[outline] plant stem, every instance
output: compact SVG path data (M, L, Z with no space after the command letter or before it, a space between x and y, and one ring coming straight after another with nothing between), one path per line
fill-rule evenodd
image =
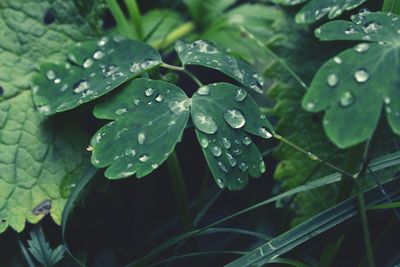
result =
M118 0L106 0L106 2L117 24L118 29L121 34L131 38L135 37L134 36L129 25L128 21L122 11L117 1Z
M383 6L382 7L382 11L385 12L389 12L400 15L400 1L398 0L384 0Z
M355 176L347 171L343 170L336 166L330 163L323 160L314 154L308 151L307 151L295 144L283 137L275 133L273 133L273 137L278 140L290 146L300 152L304 154L310 159L316 161L317 161L334 170L350 178L355 178Z
M182 173L175 149L169 157L167 161L170 175L172 182L178 208L182 222L186 231L194 230L194 225L190 211L188 199L184 181Z
M177 41L191 32L195 29L195 24L192 22L186 22L167 35L166 37L151 43L152 46L157 49L164 49L168 47Z
M138 38L138 39L143 40L144 36L144 34L141 16L139 8L136 0L125 0L125 3L127 7L130 17L134 26L134 29Z
M159 66L176 71L182 72L189 76L199 87L202 87L203 85L201 81L193 74L189 71L183 67L180 67L172 65L165 63L163 63Z

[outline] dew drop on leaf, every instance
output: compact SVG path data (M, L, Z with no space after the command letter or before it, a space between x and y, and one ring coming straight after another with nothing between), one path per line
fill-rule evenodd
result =
M217 125L212 117L204 114L202 113L196 113L193 117L193 121L196 128L201 131L207 134L214 134L217 130L218 129Z
M48 70L46 74L47 78L50 80L51 80L55 79L55 75L56 76L54 71L52 70Z
M377 33L382 27L383 26L378 23L374 22L371 22L367 24L363 29L366 34Z
M260 172L263 173L267 170L266 169L265 166L264 161L261 160L259 167Z
M339 84L339 79L337 75L335 74L332 74L328 75L327 79L327 83L330 87L334 87L337 86L338 82Z
M200 139L200 144L202 148L207 148L209 144L209 142L207 138L204 137Z
M239 129L243 127L244 126L246 121L242 113L239 111L235 109L229 109L224 112L224 118L228 125L235 129Z
M119 68L118 66L112 64L112 65L107 66L102 69L103 76L106 78L107 78L113 75L118 72Z
M228 173L228 169L227 168L224 164L224 163L221 162L217 162L218 167L225 173Z
M385 96L384 99L384 103L386 104L390 104L391 102L391 98L387 96Z
M258 130L259 135L264 138L268 138L267 139L272 137L272 134L264 127L260 127Z
M93 60L90 58L89 58L85 59L85 61L83 62L83 66L84 68L88 68L92 66L93 64Z
M125 108L119 108L121 109L117 109L115 112L116 115L122 115L126 113L127 111L127 109Z
M105 53L100 50L96 50L93 55L93 59L98 60L102 59L105 55Z
M247 146L251 144L252 141L250 137L246 136L245 135L242 139L242 143Z
M240 177L235 180L240 184L243 184L244 183L244 179Z
M97 43L99 47L102 47L106 45L108 41L108 38L106 37L102 37Z
M152 165L151 163L151 167L154 169L158 168L159 165L157 163L153 163Z
M125 151L125 156L130 156L132 157L136 155L136 150L134 149L126 148Z
M239 168L241 171L246 172L247 171L249 167L246 163L243 162L239 164Z
M356 45L354 49L355 51L359 53L363 53L369 50L370 46L368 43L359 43L361 44Z
M62 81L61 80L60 78L56 78L55 80L54 78L54 83L57 84L58 84Z
M143 163L148 161L150 158L147 154L143 154L139 157L139 161Z
M231 147L231 143L227 138L223 138L221 139L223 146L227 149L229 149Z
M243 89L238 89L236 92L234 97L235 101L240 102L244 100L247 96L247 92Z
M156 98L155 99L156 101L160 103L161 101L162 103L163 97L163 96L159 94L159 96L158 94Z
M342 58L337 56L333 58L334 62L338 64L342 64L343 62Z
M363 69L359 69L361 70L357 70L354 74L354 77L357 82L362 83L366 82L369 78L369 75L367 71Z
M222 152L221 148L218 146L213 146L211 149L211 153L216 157L217 157L221 156Z
M147 88L145 91L145 95L148 97L152 95L154 92L155 91L151 88Z
M237 162L237 161L230 153L226 153L227 158L230 166L232 167L236 166Z
M85 80L83 79L76 83L76 85L74 87L73 92L76 93L80 93L85 91L89 89L90 88L89 83Z
M209 95L210 91L209 87L206 85L207 86L203 86L199 88L198 87L197 94L202 95Z
M219 178L216 180L218 186L223 189L225 185L223 180Z
M142 131L138 133L138 143L142 145L142 143L143 145L146 139L146 135L145 132Z
M343 93L340 98L340 105L343 107L347 107L353 104L355 100L355 98L353 94L349 91L347 91Z

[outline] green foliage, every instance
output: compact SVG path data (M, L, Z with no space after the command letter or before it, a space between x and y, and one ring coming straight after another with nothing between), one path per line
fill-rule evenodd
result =
M101 96L114 89L131 78L161 63L161 57L156 50L144 43L126 39L119 36L105 37L97 41L90 41L77 44L68 50L68 59L72 64L64 62L60 64L52 63L41 64L40 73L33 78L34 85L33 90L35 103L41 113L47 115L71 109L79 105L93 100Z
M316 30L316 36L325 41L334 40L344 40L367 41L369 43L361 43L352 48L346 50L324 64L315 77L303 101L303 107L311 112L325 111L323 123L327 136L338 146L344 148L360 143L370 138L376 129L381 113L384 106L389 124L395 134L400 134L400 94L398 87L397 70L399 66L398 56L399 50L399 35L398 31L400 24L398 16L384 13L374 13L364 12L352 17L353 22L341 21L331 22Z
M262 93L262 87L264 83L262 76L255 72L253 68L248 64L241 60L229 55L226 53L220 50L211 43L202 40L198 40L190 44L179 40L175 45L175 48L181 61L184 66L191 65L198 65L218 70L236 80L248 88L252 89L258 93Z
M340 16L344 11L347 11L356 8L368 0L323 0L325 1L317 0L310 0L297 14L295 18L296 22L302 24L309 24L317 21L326 16L330 19ZM295 5L309 1L307 0L272 0L272 2L285 5Z
M60 51L66 46L70 46L77 40L83 40L94 35L93 31L79 14L77 8L73 2L58 1L0 1L0 29L2 36L8 36L0 41L0 86L4 92L0 97L0 232L5 231L9 225L19 232L23 230L25 225L25 219L34 224L49 213L56 223L60 223L62 210L69 192L87 161L83 156L85 137L72 122L68 127L60 127L60 121L46 120L35 111L29 90L30 79L36 70L37 64L46 59L56 61L62 58ZM43 22L50 13L56 19L47 25Z
M105 173L106 176L113 179L131 176L135 173L138 178L145 176L151 172L164 162L172 151L182 135L189 117L189 100L181 89L172 84L166 82L143 79L136 79L125 88L122 92L115 95L102 104L96 106L94 113L96 117L102 119L113 120L97 132L92 139L91 144L93 148L92 155L92 163L97 167L105 167L110 165Z
M29 245L28 249L30 253L34 256L37 261L41 263L45 267L51 267L58 263L64 256L65 248L61 245L53 249L52 249L47 241L41 228L30 232L30 240L28 240L28 245Z
M199 88L192 99L192 108L191 112L193 122L196 128L196 134L212 173L218 185L222 188L226 187L231 190L235 190L242 189L247 183L249 176L254 177L258 177L265 172L265 166L260 153L246 132L265 138L270 138L273 131L272 127L264 115L262 115L253 100L244 89L225 83L217 83L208 85Z

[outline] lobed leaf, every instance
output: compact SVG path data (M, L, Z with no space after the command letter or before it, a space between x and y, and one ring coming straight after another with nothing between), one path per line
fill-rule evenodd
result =
M244 89L227 83L213 83L199 88L192 98L192 105L191 114L193 122L196 128L196 134L215 180L221 188L227 187L231 190L236 190L241 189L246 186L249 177L259 177L265 170L265 166L260 153L250 138L246 133L248 133L265 138L270 138L273 131L272 126L265 117L261 113L253 100Z
M178 87L167 82L144 79L135 79L124 90L113 96L106 102L96 106L94 114L97 118L113 120L95 134L91 142L92 150L92 163L97 167L108 167L105 173L107 177L114 179L127 177L135 174L139 178L150 173L166 160L180 139L189 117L189 100L183 91Z
M397 74L400 68L400 36L398 32L400 28L399 16L379 12L375 13L365 12L351 18L353 22L339 21L330 22L317 30L316 35L322 40L346 40L369 41L368 43L361 43L352 48L346 50L324 64L318 72L312 82L310 87L303 100L303 106L307 111L314 112L325 111L323 125L328 136L338 147L345 148L363 142L372 136L380 118L382 108L384 107L390 126L394 133L400 135L400 92L398 88L400 81Z
M48 115L63 111L72 109L82 104L93 100L107 93L133 77L161 63L161 57L157 51L147 44L133 40L129 40L119 36L112 37L104 37L97 41L90 41L78 43L68 51L68 56L69 62L55 63L46 63L41 65L39 74L33 77L33 81L34 85L33 90L35 103L41 113Z
M317 0L310 0L297 14L295 18L296 22L300 24L310 24L317 21L326 16L330 19L340 16L344 12L356 8L368 0L323 0L325 1ZM285 5L289 5L291 6L303 3L309 0L272 0L272 2Z
M264 83L263 77L256 72L251 65L224 52L219 49L211 43L203 40L198 40L192 43L181 41L176 42L175 48L181 61L184 66L189 65L198 65L218 70L236 80L245 86L259 93L263 92L262 88Z

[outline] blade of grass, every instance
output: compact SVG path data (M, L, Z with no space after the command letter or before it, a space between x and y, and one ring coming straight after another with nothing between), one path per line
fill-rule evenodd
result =
M128 21L122 11L121 8L118 3L117 0L106 0L106 2L117 24L117 27L120 33L125 36L131 38L135 38L134 33L131 28Z
M142 21L141 14L136 0L126 0L124 1L127 7L131 21L132 21L136 35L139 40L143 40L144 36L143 26Z

